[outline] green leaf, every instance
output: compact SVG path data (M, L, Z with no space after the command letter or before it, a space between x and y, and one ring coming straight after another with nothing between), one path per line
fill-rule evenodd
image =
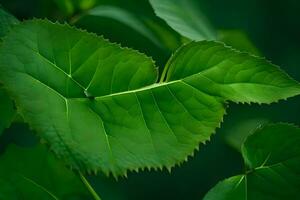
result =
M116 42L128 47L137 49L155 58L155 60L159 62L159 65L164 65L172 51L178 48L181 44L180 36L161 20L155 16L139 16L134 13L120 7L109 5L101 5L87 11L83 14L73 18L72 23L79 27L104 36L114 42Z
M241 147L248 136L252 134L256 130L258 126L262 126L270 122L269 121L269 120L265 118L255 118L245 119L240 115L236 117L236 118L229 128L227 128L227 129L223 127L223 131L225 136L224 138L228 144L229 145L234 148L238 151L240 152L241 151Z
M134 30L147 38L151 41L158 46L162 46L161 45L158 40L155 36L143 22L141 19L133 15L129 12L121 8L110 6L98 6L86 12L81 18L85 16L93 16L99 18L108 18L119 22L126 25Z
M75 175L72 171L68 169L54 157L52 153L43 145L39 145L32 148L25 148L14 145L10 145L6 150L4 154L0 156L0 181L1 185L0 190L0 199L18 200L22 199L41 200L39 199L48 200L53 200L62 199L71 200L92 199L84 185L81 181L79 177Z
M201 142L205 143L220 123L225 112L225 100L267 103L299 94L299 84L276 67L262 59L238 52L216 42L193 42L181 48L169 61L161 82L157 83L157 71L151 59L135 51L122 48L94 35L70 27L41 20L33 20L24 23L14 29L5 40L0 51L0 78L3 78L25 119L39 134L49 142L53 150L70 165L79 170L90 171L102 170L105 174L125 175L127 170L136 170L146 168L169 168L187 159Z
M70 16L74 14L76 11L80 11L88 9L95 5L96 1L97 0L54 0L54 1L58 7L66 16Z
M245 51L251 53L255 55L261 55L261 53L259 51L251 41L247 35L247 34L242 31L238 30L221 30L218 35L218 39L223 42L227 45L232 46L232 47L241 51Z
M16 18L7 12L3 9L2 8L1 4L0 6L0 38L1 38L7 34L13 25L18 24L19 22Z
M183 36L187 37L188 39L197 41L206 40L218 40L223 42L227 45L231 46L236 49L243 51L249 52L255 55L260 55L260 53L256 47L252 43L244 32L237 30L223 30L218 32L208 21L204 15L202 14L195 1L191 0L149 0L157 16L163 19L175 30Z
M209 23L205 16L197 9L197 5L191 0L149 0L157 16L165 20L168 24L170 26L179 33L184 36L192 40L198 41L205 40L211 40L216 39L216 32Z
M0 135L2 134L4 129L9 127L12 121L15 116L16 111L15 113L14 105L12 101L4 90L0 87L0 124Z
M3 86L1 83L2 81L0 80L0 130L0 135L1 135L4 129L9 127L15 115L15 111L14 106L12 101L8 96L6 92L4 91ZM12 26L19 23L19 22L15 17L3 10L1 6L0 7L0 44L1 46L2 37L4 37L10 30Z
M269 103L292 96L299 94L299 84L293 80L284 72L274 65L264 59L259 57L251 56L247 53L240 52L229 47L225 47L222 43L202 41L204 42L193 42L181 48L173 57L165 68L164 74L167 74L165 79L168 83L180 79L185 79L188 83L196 88L201 88L202 91L213 96L219 96L231 101L236 102L248 103L252 102L261 103Z
M73 14L75 11L75 10L72 0L54 0L54 1L60 10L63 11L64 14L68 16Z
M250 200L259 199L266 200L299 199L300 197L299 191L300 185L300 129L291 125L285 124L270 124L258 130L252 135L248 137L242 148L242 152L247 170L245 174L232 177L217 184L206 196L203 200L236 200L234 199L241 200L246 199Z

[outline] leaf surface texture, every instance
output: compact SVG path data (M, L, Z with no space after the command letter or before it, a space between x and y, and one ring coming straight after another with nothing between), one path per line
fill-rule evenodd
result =
M269 103L299 94L299 85L280 69L263 59L239 52L216 42L193 42L179 49L169 61L160 83L156 82L158 78L157 70L152 60L139 52L110 43L102 38L71 27L40 20L26 21L15 28L6 38L0 51L0 75L8 88L25 120L50 143L52 150L76 169L85 171L100 170L107 174L111 173L115 176L126 174L126 170L136 170L146 168L169 168L183 161L197 149L199 144L207 141L220 123L225 112L226 101Z

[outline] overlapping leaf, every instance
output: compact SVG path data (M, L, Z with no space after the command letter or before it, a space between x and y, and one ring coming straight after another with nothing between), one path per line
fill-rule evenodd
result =
M24 148L12 145L7 148L5 153L0 158L0 199L19 200L23 199L42 200L56 200L60 199L71 200L87 200L92 198L80 179L71 171L65 168L65 166L55 158L51 152L44 146L40 145L32 148Z
M237 30L225 30L217 31L216 28L211 25L196 3L196 1L190 0L149 0L157 16L161 18L167 22L167 24L180 34L185 37L191 40L197 41L208 40L218 40L223 42L227 45L231 46L238 50L245 51L252 53L255 55L260 55L260 54L256 47L252 43L244 32Z
M0 81L0 135L1 135L4 129L8 127L13 119L15 112L14 106L12 101L4 90L3 87L1 79ZM8 33L12 26L19 23L17 19L15 17L3 10L1 6L0 7L0 44L1 46L2 37L3 37Z
M149 0L157 16L161 17L163 19L175 30L182 35L192 40L198 41L205 40L211 40L216 39L217 35L215 30L209 23L205 16L197 9L197 5L193 1L181 0Z
M16 18L4 10L3 11L1 4L0 7L0 38L1 38L7 34L13 25L18 24L19 22Z
M98 6L90 10L82 16L81 17L81 18L89 16L97 17L98 21L102 18L106 18L117 21L125 25L134 30L151 41L156 45L160 47L161 47L161 45L158 40L155 36L144 23L141 19L133 15L129 12L121 8L110 6Z
M6 92L0 87L0 135L1 135L4 129L9 127L15 115L15 111L14 106L12 101L8 96Z
M242 152L247 170L245 174L232 177L223 181L218 184L206 195L205 200L256 200L266 200L299 199L300 197L299 191L300 185L300 129L291 125L283 124L275 124L271 125L268 125L259 130L248 138L242 148Z
M251 41L246 33L242 31L238 30L221 30L218 35L218 39L223 42L227 45L232 46L232 47L241 51L245 51L250 53L254 55L261 55L260 51L259 51Z
M77 17L73 18L72 23L77 26L104 36L111 41L119 43L125 46L137 49L155 58L156 61L162 66L164 65L172 51L181 45L181 36L174 31L159 18L154 15L148 16L139 16L135 13L121 7L110 5L100 5L87 11Z
M277 67L262 59L238 52L216 42L193 42L181 48L169 61L161 81L157 83L157 71L151 59L135 51L112 44L100 37L77 30L66 25L55 24L41 20L26 21L14 29L5 40L1 49L0 64L0 74L16 102L26 121L46 139L58 156L64 159L75 168L81 170L102 170L105 174L123 175L129 170L144 168L169 168L186 159L198 147L199 143L207 141L220 123L225 112L225 100L239 102L251 102L268 103L299 94L300 90L298 83L289 77Z

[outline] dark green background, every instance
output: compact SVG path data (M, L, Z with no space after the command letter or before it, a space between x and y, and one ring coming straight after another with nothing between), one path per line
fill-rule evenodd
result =
M195 157L189 159L189 162L173 169L171 174L166 171L156 172L129 173L128 178L120 178L118 182L111 178L106 178L101 176L88 178L104 200L171 199L201 199L206 192L219 181L243 171L243 164L239 153L229 145L230 138L243 136L253 130L256 126L269 121L277 122L281 121L299 124L298 116L300 109L300 96L268 106L248 105L238 105L230 104L228 112L221 127L206 146L201 145L200 152L196 152ZM200 0L198 5L214 26L219 29L240 29L247 33L249 37L266 58L279 65L298 81L300 80L300 1L296 0L275 1L271 0ZM64 20L64 16L59 10L54 2L50 0L0 0L1 5L21 20L36 17ZM142 0L123 0L107 1L102 2L114 3L130 10L136 14L153 15L151 8L147 2ZM6 142L15 137L14 141L26 146L26 142L31 143L22 133L28 131L26 126L18 124L7 130L5 135L1 139ZM157 62L162 65L166 57ZM105 34L110 34L108 29ZM122 38L114 38L117 40Z

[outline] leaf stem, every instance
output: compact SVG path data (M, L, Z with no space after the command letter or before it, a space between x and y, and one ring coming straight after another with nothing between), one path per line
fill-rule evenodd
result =
M79 174L79 175L82 181L87 188L94 198L96 200L101 200L100 196L98 195L88 181L80 171Z

